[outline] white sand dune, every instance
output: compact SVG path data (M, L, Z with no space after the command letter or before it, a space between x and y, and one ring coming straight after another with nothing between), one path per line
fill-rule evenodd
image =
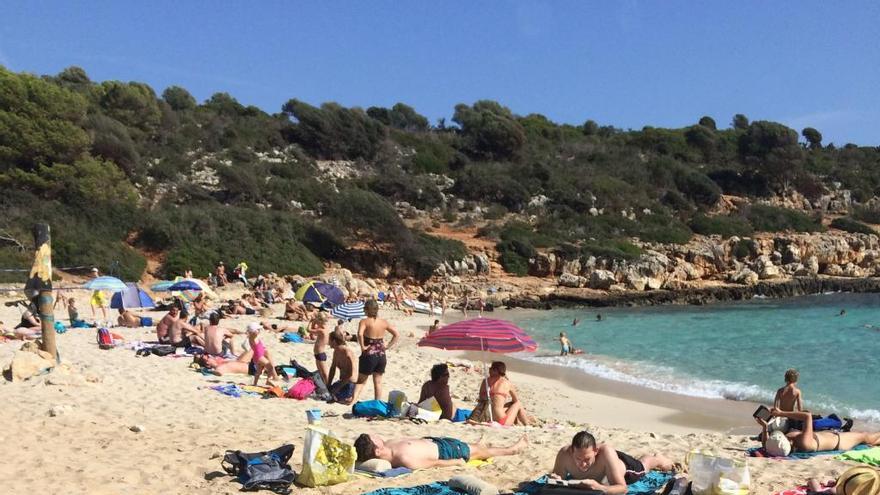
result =
M230 398L208 388L224 382L249 383L248 376L207 377L189 368L187 358L138 357L127 349L100 350L95 343L94 330L72 329L57 338L63 362L54 372L20 383L1 382L0 414L5 420L0 435L5 461L0 467L5 494L238 493L241 486L220 471L220 459L227 448L258 452L287 443L295 444L294 468L300 470L306 409L317 407L338 417L324 418L323 425L350 442L365 431L385 437L443 435L476 442L484 433L491 444L510 444L527 431L532 446L520 456L497 459L472 473L507 490L549 471L556 452L579 429L589 428L598 438L634 455L660 452L680 462L690 449L709 450L739 457L752 444L746 436L725 434L736 423L749 425L748 411L741 420L733 419L729 411L745 412L749 407L722 401L685 401L635 389L623 394L609 393L587 377L556 379L554 370L535 371L534 365L508 360L510 374L530 412L545 421L544 427L496 428L447 423L419 426L409 422L345 419L349 407L288 399ZM406 317L396 311L382 311L403 332L402 346L390 352L384 391L403 390L414 400L432 364L454 357L450 352L416 347L415 343L433 319L427 316ZM803 482L807 477L834 478L848 466L827 456L804 461L749 460L754 493L765 494ZM296 493L355 494L385 486L410 486L452 477L460 468L421 471L388 481L356 477L346 484L314 489L295 489ZM451 386L459 407L470 407L479 386L480 372L456 367L451 372ZM277 365L293 358L313 369L311 345L281 343L274 334L263 335ZM152 329L116 329L130 340L153 340ZM5 362L20 343L0 343L0 363ZM17 310L0 305L0 321L17 322ZM224 320L224 325L241 329L255 317ZM81 314L88 315L86 294L78 295ZM373 398L371 384L362 398Z

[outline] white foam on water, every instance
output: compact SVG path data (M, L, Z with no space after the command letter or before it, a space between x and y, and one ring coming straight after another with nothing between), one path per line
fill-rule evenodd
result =
M755 402L772 404L776 390L770 390L751 384L730 382L719 380L706 380L683 375L671 368L648 363L619 361L600 356L544 356L538 357L525 355L521 358L538 363L573 368L590 375L680 395L704 398ZM850 417L880 426L880 411L873 409L858 409L822 399L809 402L806 406L817 411L834 412L843 417Z

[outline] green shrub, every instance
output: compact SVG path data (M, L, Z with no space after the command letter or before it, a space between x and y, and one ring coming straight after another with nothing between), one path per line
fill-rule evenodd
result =
M850 217L839 217L831 221L831 227L851 233L872 234L876 235L877 233L874 229L869 226Z
M625 240L604 240L602 241L590 241L581 246L581 250L583 257L594 256L597 258L602 258L626 260L631 260L637 258L642 254L642 250L637 246Z
M501 205L497 204L491 204L486 210L484 214L484 218L490 220L497 220L502 218L508 213L508 209Z
M689 227L676 218L657 214L651 214L639 219L636 234L643 242L655 242L667 244L685 244L690 240L692 233Z
M731 248L731 253L735 258L740 259L746 258L752 255L752 241L747 239L741 239Z
M880 224L880 208L874 208L866 206L857 206L852 213L852 217L860 221L872 224Z
M505 271L506 271L517 276L524 276L528 274L528 259L521 256L513 251L502 251L500 255L500 262Z
M826 230L818 220L807 215L800 211L796 210L760 204L756 204L751 207L747 217L749 221L754 227L756 231L769 232L776 232L789 230L799 232L820 232Z
M737 236L741 237L750 235L754 230L751 224L742 217L725 215L710 216L702 214L696 214L689 224L691 229L696 233L704 235L720 235L725 238L733 236Z

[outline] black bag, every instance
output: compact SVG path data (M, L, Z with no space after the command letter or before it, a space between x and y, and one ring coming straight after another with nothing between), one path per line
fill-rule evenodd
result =
M294 445L287 444L270 451L254 453L227 450L221 462L222 468L230 475L237 476L237 480L243 485L241 490L252 490L267 489L280 494L290 494L290 485L295 480L296 474L288 463L294 451Z
M150 349L153 354L157 356L166 356L175 353L175 346L162 344L163 345L158 345L154 346Z

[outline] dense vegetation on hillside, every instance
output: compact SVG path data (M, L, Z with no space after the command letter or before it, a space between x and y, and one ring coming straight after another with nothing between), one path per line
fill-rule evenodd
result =
M129 279L138 277L146 264L138 250L163 253L168 275L190 268L203 275L219 260L247 260L255 272L318 274L322 260L336 260L353 268L370 269L385 264L399 273L425 278L442 260L462 257L461 243L442 241L406 226L399 213L402 202L430 214L435 221L466 222L477 205L490 223L482 232L497 240L504 266L519 274L536 248L554 248L570 257L591 254L627 259L639 253L629 238L676 244L687 241L692 234L747 235L756 229L822 229L808 214L763 206L722 216L708 214L723 193L762 198L794 189L812 200L827 192L832 182L852 190L855 200L863 202L880 192L880 151L876 148L824 144L817 129L794 130L777 123L733 116L730 126L722 129L708 116L683 129L646 128L628 132L588 120L581 125L557 124L538 114L519 116L493 100L455 106L452 122L431 123L407 104L359 109L326 102L318 107L292 98L271 115L221 92L199 104L185 88L169 87L160 94L138 82L92 81L82 69L71 67L52 77L15 73L0 67L0 235L30 245L29 227L37 220L52 223L56 266L95 264ZM9 241L0 246L0 267L27 265L29 256ZM325 160L344 160L349 174L327 174ZM877 213L868 208L852 215L866 221Z

